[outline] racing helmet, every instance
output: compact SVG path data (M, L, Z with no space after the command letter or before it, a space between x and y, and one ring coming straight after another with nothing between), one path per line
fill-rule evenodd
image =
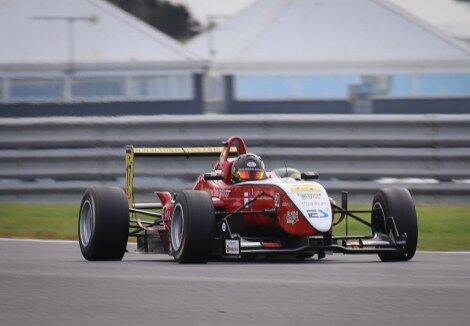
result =
M231 175L233 183L244 181L248 181L261 180L266 178L266 173L264 163L259 156L251 153L247 153L239 156L235 160L232 165Z

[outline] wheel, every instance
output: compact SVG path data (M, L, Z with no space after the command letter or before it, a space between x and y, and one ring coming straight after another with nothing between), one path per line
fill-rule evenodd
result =
M411 259L414 255L416 251L418 235L417 217L414 203L410 193L406 188L385 188L376 193L374 197L372 207L373 211L372 216L372 231L387 234L389 233L389 225L386 220L386 217L393 216L397 229L399 234L406 233L406 251L403 253L380 253L379 256L382 261L406 261Z
M81 203L79 216L78 231L80 247L82 254L85 259L93 261L106 260L121 260L126 250L129 227L129 214L126 196L121 188L110 187L94 187L86 190Z
M176 193L174 210L171 221L170 232L172 254L175 260L181 263L206 263L210 256L215 232L215 213L211 198L208 193L201 191L182 191Z

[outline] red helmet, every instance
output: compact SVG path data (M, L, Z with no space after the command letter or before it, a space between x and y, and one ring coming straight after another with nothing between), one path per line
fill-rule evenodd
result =
M260 157L254 154L248 153L238 156L240 157L236 158L232 165L232 169L231 173L233 182L250 181L257 180L261 180L266 178L266 173L264 164Z

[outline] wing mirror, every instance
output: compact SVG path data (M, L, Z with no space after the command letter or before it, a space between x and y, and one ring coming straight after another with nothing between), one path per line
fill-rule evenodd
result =
M222 171L218 170L210 172L207 173L204 173L203 177L205 181L212 180L223 180L224 178Z
M307 172L302 172L301 175L301 179L304 180L318 180L319 178L319 174L317 172L309 171Z

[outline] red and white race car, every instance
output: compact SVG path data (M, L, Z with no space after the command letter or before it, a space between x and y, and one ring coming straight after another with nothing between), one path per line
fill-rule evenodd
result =
M203 263L211 259L228 258L242 258L286 256L297 259L305 259L317 255L320 260L329 252L339 252L349 254L378 254L382 261L405 261L412 258L416 250L418 233L415 207L409 191L404 188L387 188L379 190L374 196L371 209L364 211L348 210L347 192L342 193L341 206L336 205L323 186L317 182L318 174L310 172L301 173L294 169L285 167L267 172L260 157L248 152L244 141L239 137L231 137L220 147L173 147L147 148L128 146L126 150L126 192L119 188L101 187L87 189L82 200L79 216L79 241L82 254L87 260L121 260L125 252L129 235L137 237L138 251L152 253L168 253L181 263ZM180 156L219 155L219 160L214 164L212 172L202 174L197 178L193 189L175 192L155 192L160 202L150 203L134 202L134 160L141 156ZM334 235L334 225L352 219L370 227L370 235Z

